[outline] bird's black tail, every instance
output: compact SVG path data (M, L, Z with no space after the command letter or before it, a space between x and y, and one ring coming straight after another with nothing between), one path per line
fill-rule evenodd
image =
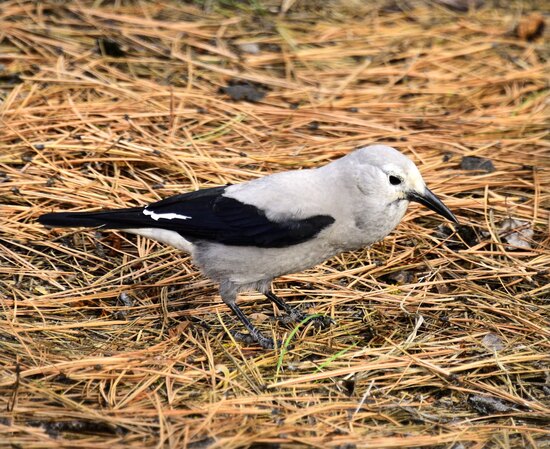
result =
M50 213L42 215L37 219L43 225L54 227L100 227L114 229L137 228L147 227L148 217L143 214L144 207L108 210L93 212L70 212Z

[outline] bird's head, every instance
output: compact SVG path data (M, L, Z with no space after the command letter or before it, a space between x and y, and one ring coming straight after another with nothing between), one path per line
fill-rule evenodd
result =
M360 167L360 171L366 175L360 177L358 187L365 193L371 193L389 205L412 201L417 202L425 206L453 222L459 223L454 215L443 203L426 185L416 165L407 157L394 148L383 145L373 145L359 149L353 153L354 161Z

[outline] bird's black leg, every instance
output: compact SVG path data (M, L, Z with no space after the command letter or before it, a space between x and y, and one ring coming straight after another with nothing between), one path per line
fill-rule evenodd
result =
M307 314L287 304L284 300L280 298L276 295L270 290L269 290L263 294L271 301L276 304L279 309L281 309L287 313L292 321L296 322L300 322L310 316ZM329 317L323 316L315 317L311 319L314 323L322 328L328 327L331 324L333 324L333 320Z
M266 291L265 295L269 300L276 304L278 308L286 312L293 321L299 322L305 319L308 315L301 311L287 304L284 300L280 298L271 291Z
M248 336L239 332L233 334L246 341L251 339L259 344L265 349L273 349L275 346L274 342L272 339L265 336L252 324L244 314L240 308L234 303L228 303L228 305L235 314L244 325L249 332Z
M242 311L236 304L236 292L229 288L221 288L221 295L222 299L239 319L248 330L249 334L243 334L239 332L233 333L234 336L244 341L249 342L253 341L256 342L265 349L272 349L276 346L272 339L265 336L252 324Z

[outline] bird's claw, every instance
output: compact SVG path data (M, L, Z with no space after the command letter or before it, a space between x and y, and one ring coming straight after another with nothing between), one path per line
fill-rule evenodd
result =
M236 340L243 343L250 345L255 344L259 344L262 348L267 349L275 349L275 347L282 347L283 343L282 341L278 340L276 345L274 340L263 335L259 333L255 335L248 333L243 333L239 331L232 331L231 333Z
M310 319L315 327L321 329L325 329L331 326L332 325L336 324L335 320L330 317L331 316L319 315L308 315L308 317L312 317Z

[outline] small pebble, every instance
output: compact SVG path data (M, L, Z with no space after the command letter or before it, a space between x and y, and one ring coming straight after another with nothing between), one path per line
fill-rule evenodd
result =
M260 52L260 48L258 44L254 43L243 43L238 46L241 51L245 53L254 54L259 54Z
M461 169L466 170L477 170L484 171L488 173L495 171L495 168L491 160L475 156L466 156L462 158L460 166Z

